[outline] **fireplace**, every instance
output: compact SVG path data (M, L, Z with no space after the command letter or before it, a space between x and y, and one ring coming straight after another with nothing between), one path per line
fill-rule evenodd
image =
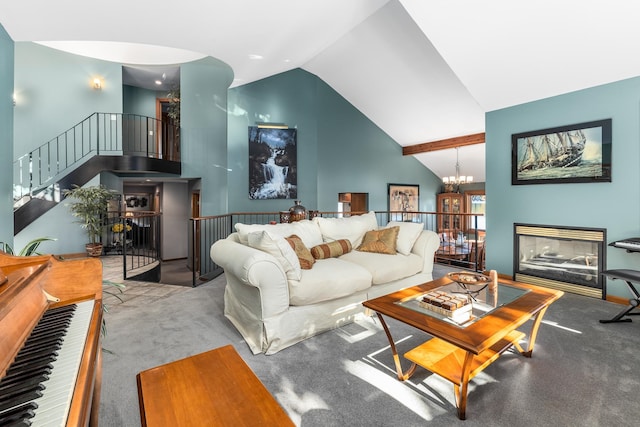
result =
M606 229L520 224L514 224L514 279L518 281L552 288L593 297L602 298L604 279L600 273L606 269L606 250L605 246L606 236Z

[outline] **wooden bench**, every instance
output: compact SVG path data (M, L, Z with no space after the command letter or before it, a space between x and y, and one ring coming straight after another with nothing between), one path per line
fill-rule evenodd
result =
M140 372L137 377L141 421L143 427L170 426L174 427L249 426L263 425L294 426L293 422L232 346L229 345Z

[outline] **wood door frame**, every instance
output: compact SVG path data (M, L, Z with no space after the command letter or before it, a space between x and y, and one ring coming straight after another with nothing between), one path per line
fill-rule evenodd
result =
M200 222L196 220L193 240L194 238L193 247L195 248L195 252L192 254L194 262L194 268L199 274L201 270L201 250L200 246L201 242L201 237ZM200 217L200 190L193 190L191 193L191 214L192 218L196 218Z
M156 100L156 151L161 154L161 158L163 158L168 154L161 151L162 149L162 103L168 103L172 100L169 98L161 98L157 97Z

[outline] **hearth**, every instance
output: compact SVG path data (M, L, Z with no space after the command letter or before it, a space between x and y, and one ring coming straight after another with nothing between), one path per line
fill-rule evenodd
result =
M552 288L593 297L602 298L604 279L600 273L605 270L606 265L605 254L606 229L559 226L520 224L514 224L514 278L518 281Z

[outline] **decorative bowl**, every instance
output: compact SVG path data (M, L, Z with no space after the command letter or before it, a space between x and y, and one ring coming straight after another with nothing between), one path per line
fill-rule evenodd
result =
M447 277L453 281L456 282L464 287L471 285L483 286L490 282L491 278L482 274L478 273L466 272L452 272L447 274Z

